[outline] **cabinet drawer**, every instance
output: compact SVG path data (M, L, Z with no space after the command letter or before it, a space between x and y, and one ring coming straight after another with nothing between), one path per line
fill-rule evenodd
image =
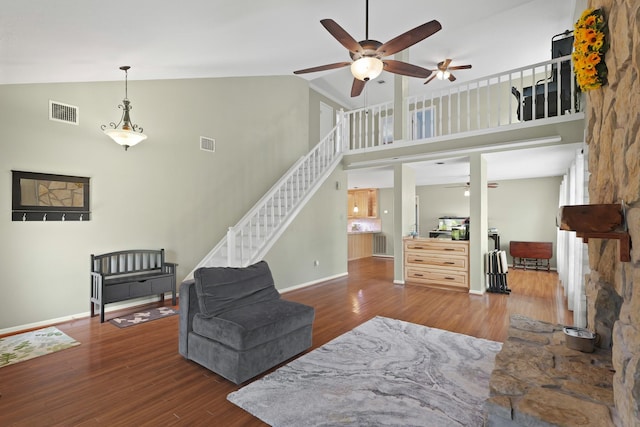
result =
M444 240L442 241L415 241L407 240L405 243L405 250L410 251L433 251L451 254L468 255L468 242L453 242Z
M129 282L130 290L130 295L133 299L133 297L138 297L147 296L151 294L151 280L144 280L146 281Z
M164 277L153 279L151 281L151 292L152 294L168 292L173 290L172 283L174 279L172 275L171 277Z
M108 285L104 287L103 301L106 303L118 301L129 298L129 283L124 283L120 284Z
M468 276L466 272L458 271L445 271L433 269L418 268L410 266L407 266L406 273L406 280L410 281L414 281L427 284L430 283L449 286L460 287L468 287Z
M467 271L467 257L455 256L448 256L439 252L431 253L433 252L406 252L406 264L413 264L439 267L447 269L453 269Z

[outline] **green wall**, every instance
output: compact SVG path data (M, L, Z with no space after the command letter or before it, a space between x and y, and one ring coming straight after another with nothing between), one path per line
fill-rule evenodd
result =
M88 314L89 307L89 254L136 248L165 248L168 261L178 262L178 283L204 257L225 233L308 148L309 90L307 82L294 76L150 81L129 81L129 98L133 106L132 121L143 127L149 139L126 151L100 132L100 125L120 118L119 105L124 94L123 82L16 85L0 85L0 126L3 130L0 161L0 232L0 257L3 267L0 288L11 300L0 313L0 330ZM83 222L11 222L11 169L91 177L91 220ZM275 278L287 278L281 288L345 272L345 261L332 254L336 245L346 246L345 226L333 228L319 222L313 227L304 227L304 233L286 234L287 242L322 240L322 244L308 247L299 263L295 250L282 258L278 248L268 255ZM79 107L80 126L59 123L46 119L49 99ZM318 210L338 197L335 191L337 177L324 185L334 192L321 189L311 204ZM216 153L208 153L199 149L199 136L216 138ZM293 225L309 223L309 208L305 208ZM308 268L306 259L321 260L320 269Z
M559 189L562 177L541 178L499 181L498 188L488 190L488 227L496 227L500 235L501 249L509 252L509 244L510 240L525 241L551 241L555 249L557 229L555 223L555 217L558 209ZM418 186L416 192L420 200L420 236L428 237L428 232L436 227L440 216L458 216L465 217L469 215L469 197L464 196L464 188L451 188L447 185L441 186ZM556 266L555 252L551 262L552 267ZM489 240L488 249L494 249L493 241Z

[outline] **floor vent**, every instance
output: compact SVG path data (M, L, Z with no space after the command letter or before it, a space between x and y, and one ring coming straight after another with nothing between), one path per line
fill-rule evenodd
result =
M61 122L69 124L79 125L79 111L78 107L66 104L61 103L56 101L49 100L49 120Z
M204 151L215 152L215 139L201 136L200 139L200 149Z

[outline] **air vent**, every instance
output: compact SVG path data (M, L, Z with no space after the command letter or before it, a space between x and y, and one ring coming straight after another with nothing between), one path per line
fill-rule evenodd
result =
M79 125L79 111L78 107L66 104L61 103L56 101L49 100L49 119L53 121L61 122L69 124Z
M200 139L200 149L204 151L215 152L215 139L201 136Z

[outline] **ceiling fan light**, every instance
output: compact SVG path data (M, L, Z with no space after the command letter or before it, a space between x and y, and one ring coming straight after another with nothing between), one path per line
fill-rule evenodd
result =
M446 70L445 71L439 70L436 75L438 79L443 80L448 79L450 76L450 72Z
M359 80L363 81L367 81L375 78L379 76L383 69L384 65L382 61L378 58L374 57L362 57L355 61L351 65L351 71L354 77Z

